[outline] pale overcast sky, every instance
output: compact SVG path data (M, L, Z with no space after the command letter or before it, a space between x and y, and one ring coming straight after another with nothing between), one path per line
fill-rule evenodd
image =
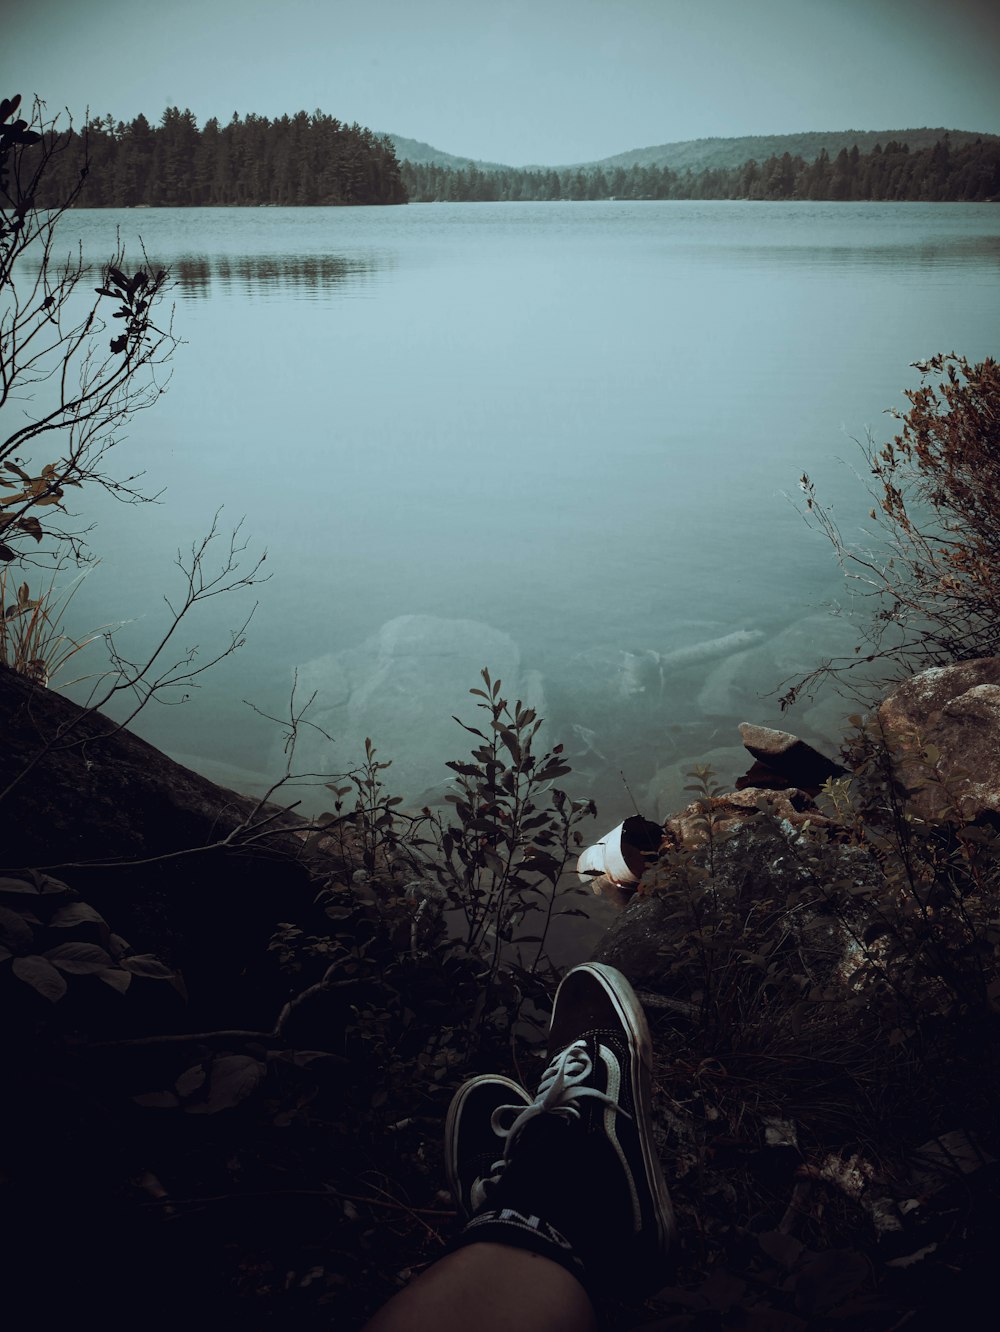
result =
M510 163L566 164L653 144L702 137L817 130L943 127L1000 133L1000 2L991 0L355 0L4 0L0 27L0 93L40 94L54 108L132 119L140 111L156 122L167 104L190 108L199 119L322 109L338 117L427 142L455 154Z

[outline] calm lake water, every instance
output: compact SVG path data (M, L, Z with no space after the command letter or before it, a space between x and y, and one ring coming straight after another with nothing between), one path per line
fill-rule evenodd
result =
M342 770L357 761L364 734L371 734L411 796L436 780L425 764L454 735L453 758L464 748L450 712L473 719L465 692L494 654L551 719L550 738L565 740L583 793L598 795L605 828L631 812L619 769L648 814L673 801L685 769L709 752L726 780L736 776L737 721L779 719L772 691L784 676L854 642L852 626L825 609L845 593L828 545L806 526L792 501L806 469L853 536L868 510L851 436L891 434L885 415L918 380L908 363L939 350L995 356L1000 334L1000 209L990 205L665 203L606 202L351 209L74 211L62 233L100 263L116 236L175 271L176 329L183 338L168 395L133 423L117 464L122 474L142 469L159 505L129 508L90 497L99 564L72 606L76 630L123 619L122 646L137 654L163 625L162 596L176 591L175 550L200 537L220 504L269 555L247 646L212 672L185 707L147 709L136 729L209 773L252 788L282 763L280 732L249 709L285 713L295 667L335 747L312 735L301 749L305 766ZM247 601L215 602L178 644L217 647ZM816 740L834 733L842 706L824 698L791 714L786 725ZM478 622L465 627L402 616Z

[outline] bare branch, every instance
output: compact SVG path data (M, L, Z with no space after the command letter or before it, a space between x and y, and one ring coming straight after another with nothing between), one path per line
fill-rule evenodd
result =
M179 344L169 317L165 324L155 317L170 283L167 271L155 270L143 248L143 266L130 275L121 241L99 274L93 295L80 307L91 272L79 245L59 267L54 259L59 223L77 200L89 167L86 136L74 135L71 119L65 129L35 100L30 128L16 130L23 122L0 126L0 407L7 410L0 437L0 559L23 558L27 542L48 539L80 558L79 534L65 530L66 489L95 484L129 503L148 498L135 488L137 477L115 478L107 469L108 455L135 414L152 406L165 390L170 377L161 373ZM46 175L59 155L78 148L83 156L75 184L59 200L39 202ZM113 320L118 334L101 343Z

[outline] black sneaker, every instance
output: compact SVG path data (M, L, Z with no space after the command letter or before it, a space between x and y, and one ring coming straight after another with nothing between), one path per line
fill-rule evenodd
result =
M494 1131L506 1131L508 1168L503 1174L493 1205L521 1205L545 1219L570 1240L596 1287L614 1290L624 1277L630 1294L650 1294L669 1278L663 1266L675 1234L674 1214L653 1141L650 1114L652 1044L645 1015L628 980L614 968L601 963L586 963L569 970L558 988L551 1018L549 1044L550 1061L531 1104L512 1118L513 1107L494 1114Z
M515 1118L532 1101L527 1092L515 1082L503 1076L480 1075L464 1083L455 1094L449 1107L445 1127L444 1155L447 1183L460 1215L467 1217L487 1204L507 1165L504 1153L507 1135L501 1120Z

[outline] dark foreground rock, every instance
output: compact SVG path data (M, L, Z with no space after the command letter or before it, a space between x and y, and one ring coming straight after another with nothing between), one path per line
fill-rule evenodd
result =
M0 816L3 822L2 862L5 873L34 867L66 882L138 950L153 953L184 973L191 1002L186 1018L191 1024L228 1022L235 1012L269 1014L275 998L260 991L261 978L245 960L263 958L277 922L301 912L313 896L302 831L305 825L296 815L226 790L176 763L132 733L5 668L0 668L0 715L3 719Z

